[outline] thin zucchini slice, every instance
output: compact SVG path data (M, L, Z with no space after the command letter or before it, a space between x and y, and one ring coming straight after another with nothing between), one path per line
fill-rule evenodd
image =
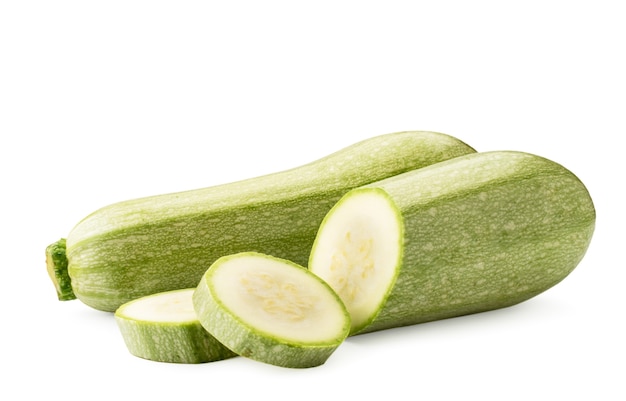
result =
M115 318L128 350L135 356L153 361L190 364L216 361L234 357L234 353L220 343L203 328L196 316L192 302L192 296L195 288L176 290L146 296L124 304L115 312Z

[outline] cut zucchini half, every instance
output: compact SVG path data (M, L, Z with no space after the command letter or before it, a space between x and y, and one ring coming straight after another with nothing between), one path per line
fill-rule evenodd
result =
M323 220L314 243L308 268L326 281L339 294L351 315L352 322L351 335L453 317L511 306L541 293L564 279L582 259L590 243L595 225L595 209L587 189L573 173L555 162L528 153L508 151L495 151L462 156L350 190L331 210Z
M160 362L183 363L189 364L211 362L230 358L236 355L218 341L205 330L197 319L192 302L192 296L195 288L176 290L146 296L124 304L115 312L115 318L125 343L131 354L141 358Z
M255 360L282 367L297 368L307 368L323 364L348 335L350 328L349 314L339 297L325 282L303 267L287 260L253 252L244 252L220 258L209 268L201 280L193 296L193 304L200 323L218 340L239 355Z

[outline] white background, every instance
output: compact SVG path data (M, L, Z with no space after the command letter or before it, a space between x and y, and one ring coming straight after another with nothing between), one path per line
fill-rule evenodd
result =
M308 399L539 400L572 399L625 400L624 305L624 219L622 190L625 172L622 139L626 133L625 14L618 1L434 1L428 2L314 1L203 2L189 1L7 1L0 2L0 98L2 270L0 352L3 372L0 400L27 399L45 392L47 400L177 399ZM298 166L368 137L403 130L433 130L456 136L481 151L511 149L535 153L564 164L585 182L597 207L597 228L586 258L564 282L520 305L497 311L349 338L323 366L304 370L284 369L240 358L204 365L175 365L141 360L128 353L111 315L94 310L77 301L59 302L45 270L44 247L68 233L78 220L103 205L131 198L209 186Z

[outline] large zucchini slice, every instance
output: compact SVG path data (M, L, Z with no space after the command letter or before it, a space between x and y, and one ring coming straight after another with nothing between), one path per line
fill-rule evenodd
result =
M193 304L200 322L216 339L241 356L281 367L306 368L322 365L344 340L350 331L350 318L340 298L325 282L305 268L289 261L257 253L245 252L219 258L206 272L193 295Z

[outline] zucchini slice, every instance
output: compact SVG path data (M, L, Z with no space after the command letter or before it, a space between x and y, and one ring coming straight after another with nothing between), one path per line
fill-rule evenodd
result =
M355 334L435 320L511 306L537 295L561 281L577 266L588 248L595 227L595 210L591 197L582 182L563 166L541 157L521 152L500 151L467 155L360 187L349 192L332 208L323 221L315 241L308 268L328 282L344 301L352 320L351 334Z
M303 267L286 260L254 252L245 252L219 258L205 273L193 296L193 302L198 318L207 331L234 352L245 357L277 366L293 368L307 368L323 364L349 334L350 320L347 310L335 292L322 280Z
M124 304L115 312L115 318L125 343L131 354L141 358L160 362L183 363L189 364L211 362L230 358L237 355L220 343L205 330L197 319L192 302L192 296L195 288L176 290L146 296Z

